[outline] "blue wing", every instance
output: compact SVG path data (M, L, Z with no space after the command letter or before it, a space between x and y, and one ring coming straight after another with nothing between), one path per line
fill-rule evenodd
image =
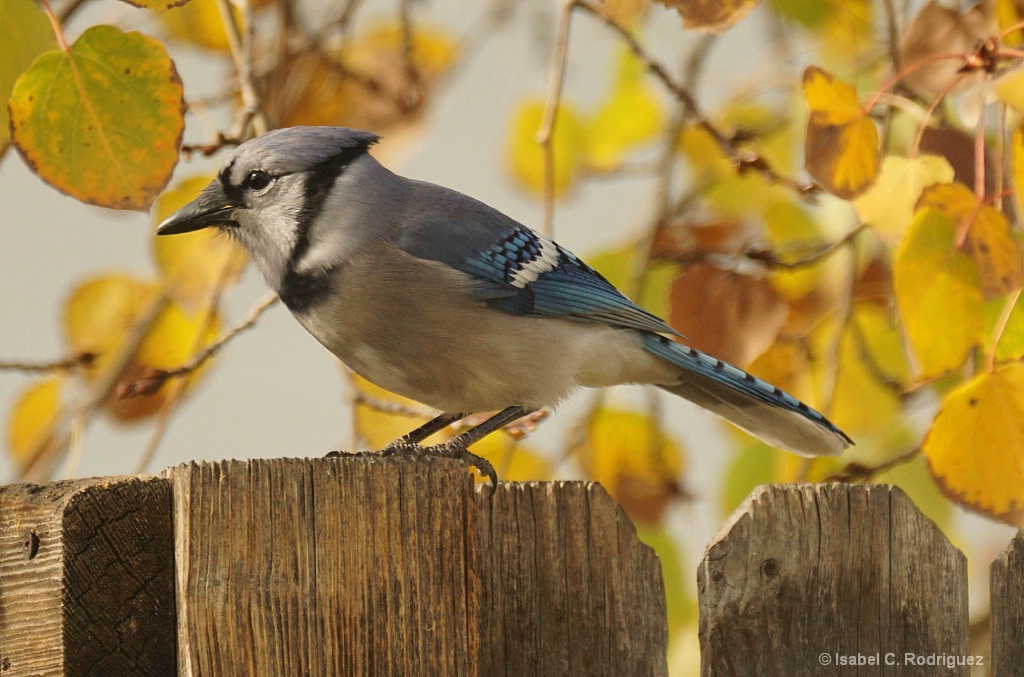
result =
M679 336L677 332L662 320L632 302L596 271L560 245L477 202L474 216L484 216L486 225L476 224L443 225L432 219L422 222L405 233L398 245L417 257L440 261L474 277L479 283L475 291L476 297L506 312L523 315L576 318L603 322L617 326Z

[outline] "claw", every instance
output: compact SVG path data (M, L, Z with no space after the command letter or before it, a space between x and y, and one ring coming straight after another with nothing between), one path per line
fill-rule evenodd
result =
M456 443L457 437L448 442L426 447L401 441L393 442L380 451L381 455L386 457L406 453L414 456L431 455L439 457L461 460L474 467L483 475L488 477L490 481L490 490L489 495L493 496L498 482L498 476L491 463L486 459L467 450L463 445Z

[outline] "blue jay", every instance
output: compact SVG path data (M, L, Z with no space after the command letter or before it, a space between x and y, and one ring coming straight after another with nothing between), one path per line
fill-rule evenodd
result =
M331 127L295 127L276 130L240 145L201 194L158 226L159 236L215 227L243 244L262 274L303 327L346 365L375 384L440 410L442 414L394 443L413 447L431 434L471 413L499 411L494 417L434 448L435 453L464 458L495 480L493 468L465 447L508 423L543 407L555 405L580 386L601 387L627 383L653 384L703 406L771 444L804 455L840 454L852 441L821 414L780 389L714 357L680 343L681 335L658 317L637 306L574 254L489 206L450 189L397 176L377 162L367 151L379 138L365 131Z

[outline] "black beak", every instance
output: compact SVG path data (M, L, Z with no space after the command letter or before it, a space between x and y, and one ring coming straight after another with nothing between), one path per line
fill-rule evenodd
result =
M204 189L197 198L174 213L158 226L156 235L167 235L191 232L213 226L221 225L234 226L238 225L233 216L237 207L229 201L223 190L220 181L215 180Z

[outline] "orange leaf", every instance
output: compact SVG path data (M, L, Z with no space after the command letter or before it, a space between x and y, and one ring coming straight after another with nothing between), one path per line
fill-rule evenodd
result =
M661 4L676 10L682 16L684 28L706 33L721 33L729 28L739 21L760 4L760 0L656 0Z
M767 280L724 270L708 264L698 263L689 267L672 285L670 324L686 336L688 345L740 366L746 366L774 342L786 319L788 306Z
M810 67L805 70L803 81L804 94L810 110L805 147L805 165L808 172L830 192L845 199L850 199L868 188L876 176L879 165L879 137L875 124L861 109L854 90L821 69Z

